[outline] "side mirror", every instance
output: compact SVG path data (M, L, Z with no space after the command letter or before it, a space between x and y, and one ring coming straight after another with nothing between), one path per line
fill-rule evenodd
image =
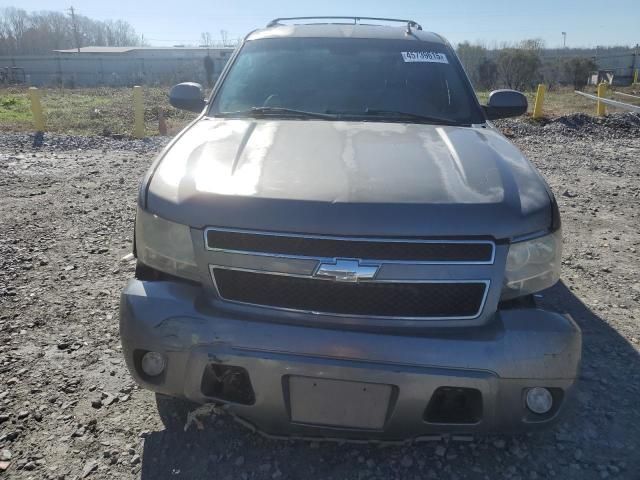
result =
M490 93L487 105L483 107L485 113L489 120L493 120L503 118L519 116L527 112L528 104L526 97L521 93L514 90L504 89L493 91Z
M204 97L204 93L202 85L192 82L185 82L176 85L171 88L169 95L169 100L171 105L176 108L200 113L203 110L206 104Z

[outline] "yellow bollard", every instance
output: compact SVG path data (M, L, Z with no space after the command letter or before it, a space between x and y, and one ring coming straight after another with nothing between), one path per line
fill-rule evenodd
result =
M539 84L537 90L534 107L533 116L534 119L538 119L543 117L543 106L546 88L544 84Z
M31 110L33 115L34 123L35 128L36 132L44 132L45 128L44 118L40 100L40 94L39 90L35 87L29 87L29 95L31 103Z
M597 101L596 108L596 114L599 116L606 116L606 107L605 102ZM607 83L601 81L597 88L597 96L600 98L604 98L606 93Z
M640 83L639 82L639 74L640 70L636 69L634 72L634 79L633 83L636 84Z
M143 95L142 86L134 86L133 89L134 117L134 136L137 138L144 138L144 116Z

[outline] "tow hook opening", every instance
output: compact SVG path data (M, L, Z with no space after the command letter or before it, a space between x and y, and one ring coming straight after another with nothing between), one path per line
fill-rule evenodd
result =
M251 405L255 403L255 394L247 370L238 366L219 364L211 364L206 366L202 377L201 388L203 395L224 401L247 405Z
M463 424L474 424L479 422L482 418L482 412L483 408L481 392L478 389L457 387L439 387L433 394L426 409L424 416L424 420L430 423Z

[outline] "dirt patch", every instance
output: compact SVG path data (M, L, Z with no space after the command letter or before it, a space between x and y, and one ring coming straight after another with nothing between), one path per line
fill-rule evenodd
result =
M640 326L640 257L640 143L635 116L617 115L605 120L574 116L541 125L518 121L500 122L503 128L540 169L557 195L564 222L563 282L540 296L542 306L572 314L584 333L584 358L579 387L571 409L555 429L523 436L449 437L416 446L383 447L265 440L223 417L209 419L204 430L191 429L185 435L165 432L157 415L153 395L136 387L129 376L120 353L117 313L119 292L133 273L133 263L121 260L131 249L137 183L165 140L134 141L46 135L39 147L27 135L0 135L0 410L0 471L0 478L68 479L161 478L279 479L290 478L422 478L495 479L569 478L574 479L637 478L640 467Z

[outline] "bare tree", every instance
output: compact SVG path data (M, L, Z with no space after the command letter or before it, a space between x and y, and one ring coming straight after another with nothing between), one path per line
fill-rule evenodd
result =
M74 10L75 24L73 18L61 12L47 11L28 13L22 9L12 8L0 9L0 55L23 54L37 54L48 53L54 49L66 49L76 47L80 44L85 45L110 46L132 46L141 44L141 39L130 24L121 20L111 21L96 21L78 14Z
M537 51L519 48L507 48L500 51L497 58L497 66L499 77L503 84L509 88L521 90L531 86L536 82L541 61Z
M210 32L202 32L200 38L200 42L201 46L204 46L209 47L213 45L213 41Z
M518 48L525 50L533 51L539 54L545 47L545 41L539 38L535 38L533 39L528 39L524 40L519 43Z
M24 47L25 33L28 27L28 13L24 10L11 7L4 10L4 14L5 20L10 32L14 51L19 53Z
M582 90L587 84L589 74L598 68L593 60L589 58L574 57L565 61L563 66L568 82L570 82L576 90Z
M48 30L48 41L54 49L61 49L66 47L71 40L68 28L68 20L62 13L56 12L42 12L43 22Z
M480 67L485 61L487 57L487 49L480 45L473 45L466 41L458 44L456 51L459 58L464 67L466 72L474 86L478 85L480 81L479 72Z
M130 46L139 44L140 40L132 26L127 22L120 20L112 21L110 20L104 23L104 30L108 35L107 46Z
M478 81L477 88L484 90L488 90L496 86L498 77L498 67L495 61L491 59L487 58L479 65L478 70Z

